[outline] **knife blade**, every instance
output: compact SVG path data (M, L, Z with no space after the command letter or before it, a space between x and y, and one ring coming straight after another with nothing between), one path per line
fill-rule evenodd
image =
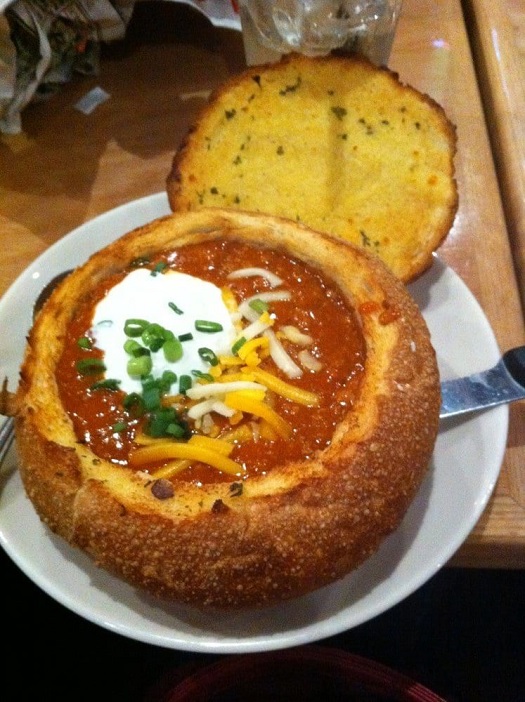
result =
M504 404L510 403L525 398L525 345L507 351L496 365L490 369L461 378L446 380L441 382L442 403L440 413L440 419L451 417Z

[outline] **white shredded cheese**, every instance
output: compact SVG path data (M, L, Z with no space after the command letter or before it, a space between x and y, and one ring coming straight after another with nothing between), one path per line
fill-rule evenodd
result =
M259 317L246 327L242 329L239 335L239 338L243 338L247 341L261 334L267 329L271 327L274 322L270 319L269 321L265 321Z
M267 337L269 341L269 348L272 359L277 366L290 378L297 378L303 375L303 370L296 364L287 352L272 330L269 329L263 332L263 336Z
M267 269L256 267L247 267L249 268L237 269L228 275L228 279L234 279L257 276L262 277L269 283L271 287L276 287L283 282L281 278Z
M299 345L303 346L307 346L313 344L313 338L309 335L302 332L296 327L292 325L286 325L282 327L281 326L280 330L288 340Z
M211 412L215 412L229 418L235 414L235 410L226 406L223 402L219 401L214 398L210 398L198 403L190 408L187 414L191 419L196 420Z
M299 360L303 367L307 369L316 372L322 369L322 363L318 359L313 356L310 351L306 349L302 349L298 355Z
M238 381L225 382L221 383L207 383L195 385L191 388L187 390L187 396L191 399L195 400L218 395L224 395L227 393L242 390L266 390L265 386L255 382L238 380Z
M278 291L264 292L255 294L248 298L239 305L239 311L241 315L250 321L254 321L258 318L259 314L249 306L251 301L260 300L264 302L283 301L291 299L291 295L290 291L284 290L280 290Z

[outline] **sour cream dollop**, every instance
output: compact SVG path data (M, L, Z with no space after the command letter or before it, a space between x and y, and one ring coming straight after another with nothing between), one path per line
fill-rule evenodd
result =
M131 272L119 283L109 290L106 296L96 306L91 329L95 344L104 353L105 377L120 381L120 389L127 393L140 392L142 388L140 379L131 377L126 370L129 356L124 347L127 337L124 330L126 319L142 319L158 324L174 333L176 337L190 333L194 338L182 342L183 354L181 359L175 362L167 362L162 350L152 353L152 374L158 378L167 369L178 375L192 375L192 371L208 372L210 366L199 356L199 349L209 348L217 355L228 353L235 338L236 332L231 316L223 300L221 289L212 283L187 274L170 270L154 274L151 270L140 268ZM222 325L222 330L214 333L198 331L195 327L196 320L210 321ZM178 311L174 311L173 304Z

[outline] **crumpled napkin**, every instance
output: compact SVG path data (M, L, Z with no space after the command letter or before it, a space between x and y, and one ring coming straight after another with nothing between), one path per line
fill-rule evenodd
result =
M0 95L0 132L13 135L22 131L21 115L24 107L32 101L46 99L70 80L74 74L96 75L99 67L100 43L112 41L124 37L136 0L14 0L0 0ZM218 26L239 28L239 20L234 9L235 3L228 0L173 0L193 6L207 16Z

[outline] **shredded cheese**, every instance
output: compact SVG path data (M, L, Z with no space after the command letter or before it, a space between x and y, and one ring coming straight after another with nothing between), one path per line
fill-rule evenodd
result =
M246 370L254 380L260 383L277 394L290 400L308 406L319 406L319 397L314 393L304 390L284 381L272 374L259 368L251 368Z
M287 352L273 331L268 329L263 332L269 342L270 355L275 364L290 378L297 378L302 376L303 372L301 368L296 364Z
M186 459L207 464L229 474L236 475L243 472L243 467L213 446L212 448L194 441L195 438L206 439L206 437L194 435L188 442L165 441L161 443L144 446L139 448L132 452L129 459L132 466L138 466L171 459ZM230 445L230 451L234 447ZM209 442L214 440L208 438Z
M232 392L239 390L264 390L264 386L254 382L240 380L242 381L222 382L216 382L197 385L187 390L187 396L194 400L210 397L214 395L224 395L225 393Z
M313 342L313 338L309 335L302 332L296 327L292 325L285 325L278 330L284 335L285 339L286 338L293 343L303 346L310 346Z
M310 351L306 349L302 349L298 354L298 358L303 367L314 372L321 370L322 364Z
M225 400L225 404L234 409L260 417L268 422L268 423L276 432L281 438L289 439L292 433L292 429L286 421L265 402L248 397L239 393L232 392L226 395Z
M276 287L283 283L281 278L272 272L266 269L257 267L247 267L249 268L238 269L232 272L228 276L229 279L234 279L258 276L264 278L269 283L271 287Z

